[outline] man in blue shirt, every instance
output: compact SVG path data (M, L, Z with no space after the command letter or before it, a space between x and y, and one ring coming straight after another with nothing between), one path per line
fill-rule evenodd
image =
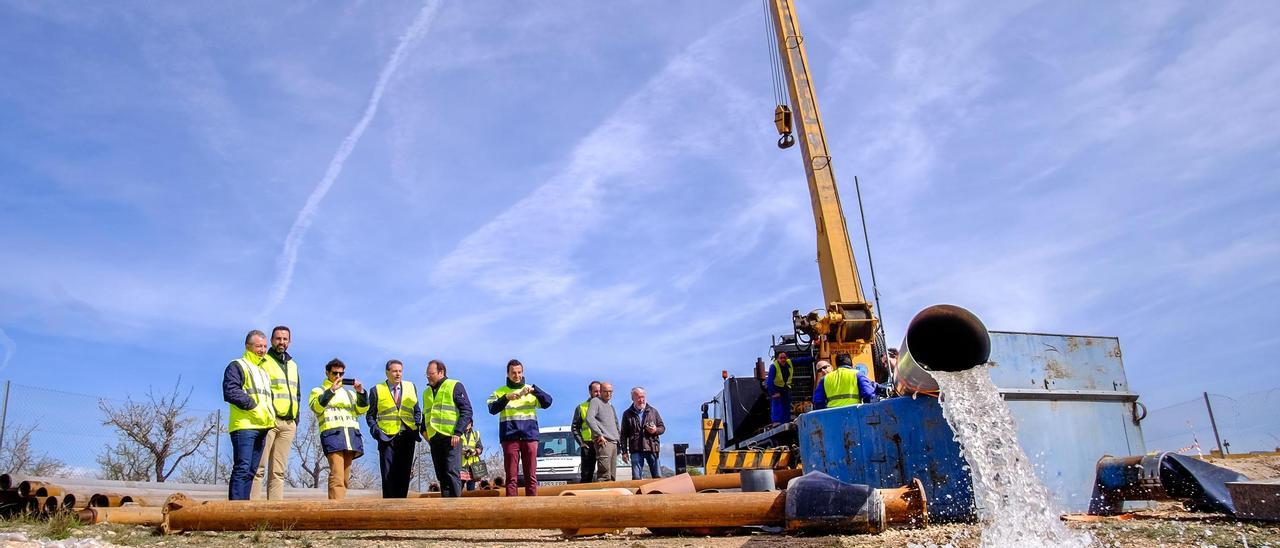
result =
M853 368L852 362L848 355L842 354L837 357L838 368L827 375L814 391L813 404L815 410L827 408L830 400L835 399L836 395L828 393L832 386L847 384L843 380L850 375L856 375L857 390L860 402L831 402L832 408L850 404L866 403L875 401L876 384L866 378L865 374Z

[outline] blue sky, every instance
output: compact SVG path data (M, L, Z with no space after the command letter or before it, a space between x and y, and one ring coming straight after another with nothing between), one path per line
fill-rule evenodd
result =
M558 398L543 422L565 422L592 377L645 386L670 427L665 442L698 442L698 406L718 390L721 369L746 375L773 335L788 330L790 311L821 306L808 195L798 149L777 151L761 8L756 2L356 3L68 3L0 1L0 294L0 379L90 394L138 394L182 376L200 409L220 407L219 376L249 329L289 324L306 386L320 382L323 362L338 355L363 379L381 379L381 363L397 356L420 383L427 358L440 357L479 401L500 384L507 358L524 360L529 377ZM1280 62L1280 13L1268 2L905 3L805 1L799 11L844 203L868 287L852 181L861 178L887 333L894 342L914 311L940 301L968 306L993 329L1119 336L1131 385L1152 408L1211 392L1237 394L1280 385L1276 305L1280 290ZM494 422L479 423L492 443Z

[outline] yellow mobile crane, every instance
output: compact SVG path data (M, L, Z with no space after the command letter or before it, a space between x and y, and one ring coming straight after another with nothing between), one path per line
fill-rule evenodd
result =
M781 136L778 142L780 149L795 145L797 134L809 185L817 237L817 258L825 307L807 314L793 313L794 336L790 347L806 348L808 372L797 376L812 380L812 363L820 359L834 363L845 355L873 381L878 381L873 352L879 323L863 292L851 245L809 67L804 41L792 0L767 0L767 15L779 53L775 86L784 87L795 112L783 102L775 109L775 123ZM725 373L725 388L718 397L703 406L703 453L706 473L732 472L745 469L790 467L797 465L794 424L771 428L754 428L749 414L759 415L764 362L757 360L755 379L732 379ZM793 392L802 405L810 395Z

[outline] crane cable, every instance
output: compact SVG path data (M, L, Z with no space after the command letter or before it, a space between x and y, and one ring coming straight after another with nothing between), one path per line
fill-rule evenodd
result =
M884 326L878 288L871 251L867 226L860 188L860 183L859 178L855 175L854 177L855 187L866 252L871 275L873 296L875 302L874 311L877 321L877 328L879 341L878 345L873 340L873 349L877 346L886 346L884 331ZM885 353L885 348L879 348L881 354ZM892 370L889 375L893 375Z
M790 148L795 142L792 125L793 120L787 92L785 78L782 72L782 63L780 49L782 45L779 36L778 30L769 10L769 0L762 0L765 36L772 81L775 104L775 125L780 136L777 144L780 149Z

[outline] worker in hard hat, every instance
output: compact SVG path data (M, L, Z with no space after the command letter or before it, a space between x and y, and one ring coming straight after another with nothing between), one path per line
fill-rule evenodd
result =
M794 365L785 352L776 352L775 358L771 364L766 377L766 390L770 398L770 411L771 425L775 425L790 422L791 418L791 399L790 392L795 370Z
M851 360L848 355L842 354L837 357L837 368L826 375L819 384L813 398L814 409L834 408L870 402L875 400L875 383L871 382L862 372L855 369Z
M376 385L369 395L369 409L365 417L371 436L377 441L383 498L407 498L416 445L420 439L419 428L423 421L423 413L415 385L410 381L403 379L403 361L392 359L385 363L386 381Z
M429 385L423 392L422 399L425 417L422 427L429 445L437 478L440 482L442 497L460 497L462 488L460 473L462 454L461 435L472 423L472 408L466 389L459 381L447 377L447 367L441 360L433 359L428 364L426 372Z
M322 448L329 465L328 499L344 499L353 461L363 454L363 445L357 417L367 412L369 407L366 393L362 384L358 379L344 379L346 366L340 359L335 358L326 363L326 379L322 386L312 389L309 400L309 407L317 414ZM344 388L351 385L352 389Z

